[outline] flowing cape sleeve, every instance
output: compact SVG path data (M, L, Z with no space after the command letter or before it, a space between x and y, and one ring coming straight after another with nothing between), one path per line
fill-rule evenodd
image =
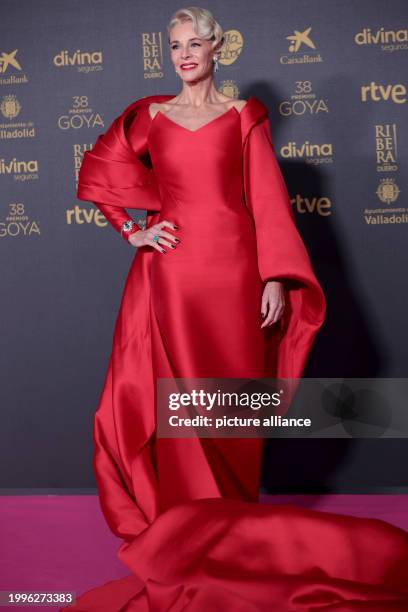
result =
M259 100L253 96L241 110L243 157L244 189L244 199L255 225L259 274L263 281L278 280L284 282L285 296L285 311L278 323L270 328L266 328L268 353L267 360L269 374L274 377L289 378L300 378L315 337L324 321L326 306L325 296L315 275L307 250L295 224L295 218L286 186L273 147L267 107Z
M79 174L79 180L77 192L78 199L121 208L135 208L150 211L161 211L161 201L154 171L150 166L147 151L147 135L149 123L148 108L148 98L142 98L131 104L115 119L106 132L98 137L96 143L90 151L85 152ZM146 162L142 160L146 155Z

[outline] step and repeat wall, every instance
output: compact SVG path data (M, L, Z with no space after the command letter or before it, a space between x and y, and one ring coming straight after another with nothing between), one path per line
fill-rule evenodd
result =
M171 1L112 0L2 0L0 51L0 151L1 345L2 461L1 488L94 488L92 457L92 423L110 353L113 328L126 276L135 253L93 205L76 199L77 179L83 155L131 101L153 94L177 94L182 87L169 58L166 25L175 10L183 7ZM408 169L407 65L408 49L408 5L406 0L359 0L289 0L285 2L227 0L206 3L224 29L226 42L215 79L218 90L241 99L254 94L268 106L274 146L289 192L299 227L327 297L327 321L315 344L304 375L310 377L406 377L408 360L407 287ZM305 491L364 492L404 487L408 450L404 440L272 440L265 453L263 485L271 491ZM144 220L144 209L130 211L135 219Z

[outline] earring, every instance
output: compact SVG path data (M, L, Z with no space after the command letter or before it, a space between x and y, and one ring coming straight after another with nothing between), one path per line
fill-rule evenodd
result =
M215 57L213 58L214 62L214 72L217 72L219 70L218 59L219 58Z

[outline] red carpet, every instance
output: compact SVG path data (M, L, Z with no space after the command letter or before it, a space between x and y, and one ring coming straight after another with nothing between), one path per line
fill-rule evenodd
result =
M1 545L0 568L0 590L39 591L75 591L78 596L85 591L108 581L129 575L129 570L117 560L116 553L121 542L110 533L101 514L97 497L92 495L77 496L45 495L28 496L2 496L0 503L0 537ZM408 495L274 495L262 497L262 501L279 504L288 503L314 509L371 518L380 518L408 531ZM25 610L38 610L38 607L24 607ZM42 607L41 609L57 610L57 607ZM1 607L1 610L16 610L11 607Z

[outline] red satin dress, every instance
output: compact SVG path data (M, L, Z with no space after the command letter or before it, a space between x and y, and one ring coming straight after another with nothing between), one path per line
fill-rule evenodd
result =
M127 107L84 157L79 180L78 197L96 204L117 231L129 216L125 208L147 209L147 226L165 219L179 226L180 246L163 254L150 246L137 249L126 282L114 332L111 359L94 421L94 467L101 507L111 531L123 540L117 555L133 573L128 578L107 583L83 594L74 605L62 609L92 612L206 612L212 610L281 612L319 610L342 612L354 610L385 611L408 609L408 533L382 521L303 509L290 505L260 504L258 496L263 440L255 438L231 439L201 438L173 439L156 437L155 384L159 377L300 378L308 355L325 315L325 298L295 224L288 193L273 150L267 107L252 95L239 113L234 107L194 131L180 125L159 111L152 120L148 105L175 97L165 95L142 98ZM275 279L285 282L285 315L273 327L261 329L260 305L264 282Z

